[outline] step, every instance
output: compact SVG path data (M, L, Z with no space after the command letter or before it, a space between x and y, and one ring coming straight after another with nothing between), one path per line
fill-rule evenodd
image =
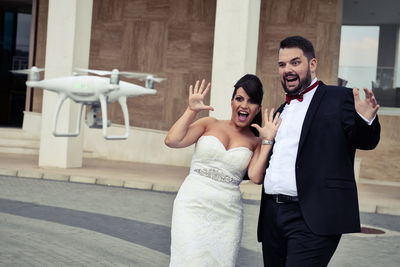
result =
M0 147L12 147L31 148L39 148L40 144L40 142L39 140L29 139L24 139L8 138L0 137Z
M14 147L10 147L0 146L0 153L10 153L17 154L34 155L38 155L39 153L39 149L37 148L32 148Z
M83 157L86 158L98 158L97 154L95 152L91 151L84 150L83 153Z
M38 155L40 146L40 139L33 135L26 132L19 128L0 128L0 153L26 154L31 155ZM96 158L97 156L95 152L86 150L82 152L84 158Z
M8 128L0 127L0 139L27 139L38 140L40 139L36 136L32 134L26 132L19 128Z
M35 155L39 155L39 148L19 147L13 147L1 146L0 144L0 153L9 153L16 154ZM97 154L92 151L83 151L83 157L86 158L94 158L98 157L95 155Z
M39 150L40 142L38 138L26 132L19 128L0 128L0 152L3 153L26 154L29 155L39 155Z

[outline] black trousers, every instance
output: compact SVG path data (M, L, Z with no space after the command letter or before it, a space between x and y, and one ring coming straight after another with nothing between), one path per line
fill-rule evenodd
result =
M288 203L277 203L273 200L267 198L266 209L264 212L263 225L262 248L263 252L264 266L269 267L320 267L327 266L339 243L341 235L321 236L312 233L306 224L302 216L301 210L298 202Z

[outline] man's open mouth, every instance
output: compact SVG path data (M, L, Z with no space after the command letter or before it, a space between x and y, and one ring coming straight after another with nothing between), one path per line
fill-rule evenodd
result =
M287 75L284 77L286 82L293 82L299 79L299 76L294 74L291 74Z
M286 78L286 81L289 82L293 82L297 80L297 77L293 77L295 78Z
M299 80L299 76L297 75L287 75L289 76L285 76L284 80L287 87L290 87L297 86Z

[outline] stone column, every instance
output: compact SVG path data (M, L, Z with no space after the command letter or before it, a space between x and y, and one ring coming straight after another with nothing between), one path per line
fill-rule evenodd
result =
M45 69L45 79L71 75L75 67L87 68L89 63L89 56L93 0L49 0L47 35ZM83 147L83 128L81 125L81 134L77 137L54 137L52 133L52 124L55 113L55 104L58 98L57 94L49 91L44 91L43 97L42 116L42 123L40 143L39 162L39 166L49 166L65 168L82 167ZM61 110L58 125L59 131L66 132L71 132L74 130L78 112L79 112L78 105L72 101L66 100Z
M233 86L240 77L248 73L255 74L256 70L258 39L260 10L260 0L217 0L215 29L214 36L213 62L212 73L212 87L210 95L210 105L214 107L214 111L209 114L219 119L230 119L231 115L230 101L232 96Z

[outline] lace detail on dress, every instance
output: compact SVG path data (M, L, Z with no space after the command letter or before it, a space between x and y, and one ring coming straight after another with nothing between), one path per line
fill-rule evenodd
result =
M235 179L235 178L225 174L220 170L211 168L207 169L194 169L193 171L197 173L202 176L212 179L216 181L226 183L235 185L239 185L241 183L241 179Z

